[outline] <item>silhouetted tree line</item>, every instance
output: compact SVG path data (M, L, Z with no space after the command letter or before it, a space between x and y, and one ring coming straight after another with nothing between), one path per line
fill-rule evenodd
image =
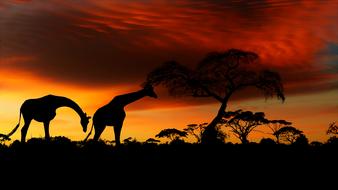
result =
M222 126L218 128L219 132L219 141L217 145L209 146L197 141L201 137L201 133L197 133L199 127L204 128L208 124L189 124L184 130L170 129L166 129L162 131L154 138L150 138L143 142L131 137L126 138L120 146L115 146L115 142L102 140L98 141L89 140L85 144L81 141L72 141L65 137L52 137L48 142L43 138L31 138L25 144L17 140L9 144L5 143L0 143L0 165L8 163L50 162L54 161L71 163L95 161L101 163L112 163L113 165L118 163L141 162L145 162L149 164L161 163L198 164L216 159L222 162L230 161L234 164L242 162L243 159L253 159L260 162L265 159L267 163L274 162L265 158L273 156L273 160L283 162L287 160L304 159L314 159L314 161L319 161L316 159L338 159L336 152L338 148L338 137L332 138L323 143L316 141L310 143L302 132L290 126L279 129L280 136L279 143L271 138L264 137L258 142L254 142L246 141L242 144L235 144L226 140L226 132L221 129L228 126ZM183 139L192 134L196 135L196 142L188 142ZM167 138L170 142L162 142L156 138Z
M216 128L217 134L218 144L222 144L226 143L226 140L230 133L240 140L242 144L246 144L250 143L248 138L249 134L253 131L258 127L268 127L272 132L267 134L274 136L275 140L269 138L263 137L261 141L265 143L267 142L271 144L308 145L309 143L308 139L302 131L292 126L291 122L284 120L269 120L265 118L265 114L262 112L255 112L238 110L233 112L231 111L225 113L221 121ZM185 141L180 138L185 138L188 134L196 139L195 143L200 144L202 135L204 131L208 125L208 123L204 123L200 124L188 124L186 128L181 131L177 129L165 129L155 136L161 138L165 137L169 138L171 144L176 140ZM327 144L333 144L337 142L337 127L334 122L329 125L327 132L328 135L333 135L328 139ZM320 145L324 143L322 143L315 141L310 143L313 145ZM263 131L257 130L256 131L261 133Z

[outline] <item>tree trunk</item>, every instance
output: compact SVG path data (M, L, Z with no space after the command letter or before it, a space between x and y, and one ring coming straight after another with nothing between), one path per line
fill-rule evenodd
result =
M219 123L225 113L225 112L227 105L228 100L230 96L229 94L223 101L220 107L216 116L215 117L208 125L205 129L202 135L201 142L203 144L217 144L218 142L218 133L216 129L217 124Z
M241 138L240 139L242 144L247 144L250 142L247 140L247 136L241 136Z
M274 136L276 137L276 143L279 144L280 144L279 135Z

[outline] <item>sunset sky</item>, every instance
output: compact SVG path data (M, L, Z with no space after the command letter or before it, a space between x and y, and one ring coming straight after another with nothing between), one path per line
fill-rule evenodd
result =
M193 67L210 51L223 51L233 48L256 52L265 66L280 73L284 82L286 101L282 103L274 98L266 100L259 94L249 95L245 93L235 94L231 100L229 110L243 109L258 112L265 112L268 119L283 119L293 122L293 126L303 131L310 141L326 141L328 137L325 132L331 122L338 120L338 0L320 1L267 0L249 1L232 0L228 1L216 0L77 0L70 1L55 0L0 0L0 133L8 134L18 122L19 110L24 100L51 94L65 96L75 101L90 115L117 95L139 90L148 72L167 60L175 60L185 65ZM164 88L156 87L159 99L145 98L128 106L126 119L122 132L122 139L132 137L142 141L154 136L163 129L168 128L184 129L187 124L209 122L217 113L218 103L211 99L175 98L169 96ZM74 140L81 140L87 135L82 132L79 116L69 108L61 108L52 122L50 132L52 136L65 136ZM43 124L33 121L26 138L44 137ZM273 137L268 134L253 132L248 139L252 141L258 141L263 137ZM113 128L107 128L101 137L107 140L114 140ZM20 139L20 130L13 135L14 139ZM231 133L229 141L238 142ZM270 132L263 127L259 130Z

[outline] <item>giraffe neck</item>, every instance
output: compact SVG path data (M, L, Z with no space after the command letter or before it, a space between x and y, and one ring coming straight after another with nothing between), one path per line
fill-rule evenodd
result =
M145 94L144 90L140 90L135 92L134 92L117 96L110 102L114 104L116 104L114 105L118 104L123 107L144 97L147 95Z
M57 101L55 103L57 108L62 107L68 107L72 109L78 114L81 119L86 116L85 115L85 114L79 106L78 104L77 104L73 101L65 97L57 97Z

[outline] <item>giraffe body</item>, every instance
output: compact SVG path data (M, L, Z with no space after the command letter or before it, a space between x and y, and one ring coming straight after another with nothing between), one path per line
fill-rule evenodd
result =
M114 97L113 100L106 105L98 109L95 113L93 117L93 126L91 130L94 128L95 129L94 140L97 141L100 137L106 126L113 126L114 130L116 145L120 145L120 139L121 131L125 117L126 117L126 113L124 109L127 105L140 99L146 96L157 98L157 96L153 90L153 86L146 86L144 89L134 92ZM90 132L85 140L90 136L91 132Z
M93 121L95 117L95 123L98 124L103 124L109 126L113 126L120 125L124 120L126 116L126 114L124 108L124 107L117 106L111 105L108 104L98 109L95 113L93 117Z
M59 107L52 101L53 97L54 96L49 95L41 98L35 99L29 99L25 101L22 105L19 111L23 114L24 120L25 118L29 119L33 119L39 122L51 121L51 120L55 118L56 114L56 109Z
M87 116L77 104L73 101L65 97L52 95L48 95L43 97L34 99L29 99L25 101L22 105L20 109L19 123L7 136L11 136L16 131L20 124L21 114L24 120L24 125L21 130L21 142L25 142L28 129L32 120L35 120L44 124L45 137L48 141L50 137L49 131L49 127L50 121L54 119L56 115L56 110L61 107L67 107L71 108L78 113L81 119L81 124L85 133L89 122L90 117Z

